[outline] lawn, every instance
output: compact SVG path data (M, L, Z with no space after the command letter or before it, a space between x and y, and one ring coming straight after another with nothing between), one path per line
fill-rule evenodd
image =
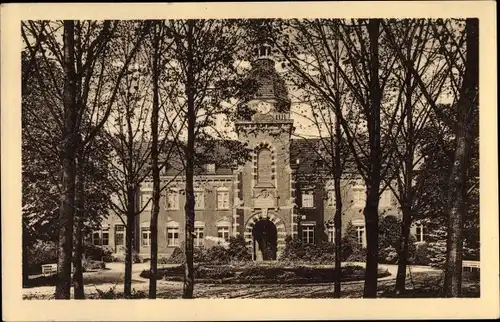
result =
M241 284L197 283L193 294L197 298L239 298L243 299L260 298L333 298L333 283L285 284ZM84 273L86 298L123 298L123 273L115 270L104 270L104 271ZM442 272L437 270L415 271L407 279L407 293L397 297L424 298L433 297L440 297L440 290L442 283ZM182 297L182 282L176 281L159 280L157 297L167 299L177 299ZM463 273L463 297L479 297L480 293L478 274ZM23 299L53 299L54 286L40 286L31 288L24 288ZM140 277L143 267L134 269L133 278L134 298L147 298L148 280ZM342 298L361 298L363 291L363 281L351 281L342 283ZM378 297L387 298L392 298L397 296L393 292L395 280L393 275L379 280L378 287ZM395 272L390 268L391 273Z
M308 284L330 283L334 282L335 278L334 266L328 265L308 265L284 263L277 262L261 264L248 263L241 265L195 265L194 276L198 283L219 284ZM162 279L169 281L183 281L184 275L184 265L179 265L158 270L157 277L158 281ZM341 271L341 277L342 281L358 281L364 278L365 270L363 266L357 265L343 265ZM392 275L384 268L379 268L378 278ZM139 276L149 280L149 269L145 269Z

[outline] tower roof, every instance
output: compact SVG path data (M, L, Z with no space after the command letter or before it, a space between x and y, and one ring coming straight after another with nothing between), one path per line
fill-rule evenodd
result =
M248 100L255 99L276 99L276 110L279 112L290 112L290 101L288 97L288 91L285 82L276 70L275 65L270 53L270 47L267 45L262 45L262 49L256 51L257 57L252 63L252 68L247 76L248 84Z

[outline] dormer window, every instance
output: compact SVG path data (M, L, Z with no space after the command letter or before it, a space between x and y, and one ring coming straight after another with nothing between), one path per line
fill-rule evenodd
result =
M264 45L260 48L260 56L270 56L271 52L271 50L270 46Z
M272 48L269 44L266 43L259 46L255 51L256 56L257 59L262 58L271 58Z

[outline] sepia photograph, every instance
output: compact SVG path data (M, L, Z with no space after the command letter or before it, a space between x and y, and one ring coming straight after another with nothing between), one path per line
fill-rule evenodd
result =
M260 17L204 17L201 11L198 17L107 19L21 19L18 24L19 104L1 109L19 109L20 213L12 213L19 230L19 286L23 303L43 300L234 299L298 300L387 299L418 299L480 299L484 297L484 225L480 203L480 165L484 162L480 147L480 52L482 20L476 15L428 17L324 17ZM487 211L498 218L498 202L496 207ZM486 118L496 117L494 104ZM494 265L498 270L498 254L493 255ZM2 130L2 141L11 140Z

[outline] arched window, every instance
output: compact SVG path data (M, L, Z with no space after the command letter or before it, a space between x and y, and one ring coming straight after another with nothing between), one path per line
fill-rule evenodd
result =
M271 168L272 164L271 155L271 151L267 148L261 148L258 153L257 160L257 184L268 184L272 183L272 172Z

